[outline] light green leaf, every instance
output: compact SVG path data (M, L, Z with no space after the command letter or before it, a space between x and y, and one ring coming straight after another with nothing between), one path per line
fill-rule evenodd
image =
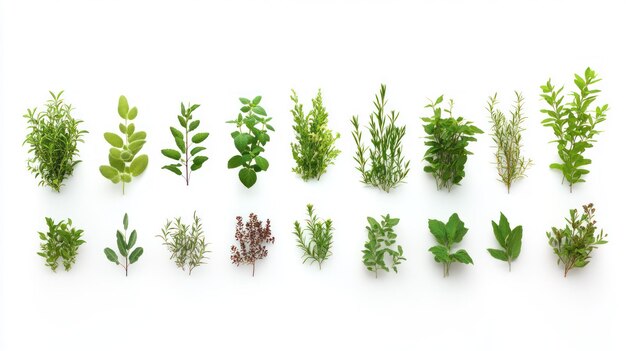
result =
M132 175L136 177L137 176L144 172L148 164L148 156L146 155L140 155L133 160L130 166L130 171Z

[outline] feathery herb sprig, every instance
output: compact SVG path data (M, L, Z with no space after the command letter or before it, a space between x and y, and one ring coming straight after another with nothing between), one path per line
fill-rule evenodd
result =
M315 215L312 203L307 205L307 212L308 218L304 229L297 220L294 223L294 230L293 234L297 237L297 245L303 252L303 263L306 263L307 261L316 262L321 270L323 262L332 255L331 249L333 241L333 226L331 219L324 220ZM308 231L308 235L304 233Z
M171 254L170 259L174 260L178 268L181 268L184 272L187 267L189 276L195 268L206 263L207 253L211 252L207 250L208 244L205 240L204 233L200 219L194 211L193 218L193 224L187 225L182 222L180 217L173 219L175 221L167 220L166 224L162 230L162 234L157 236L163 240L163 243Z

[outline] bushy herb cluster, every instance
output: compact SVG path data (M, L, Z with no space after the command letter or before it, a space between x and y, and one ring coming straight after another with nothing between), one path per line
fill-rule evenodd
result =
M398 245L394 248L396 242L397 236L393 228L401 221L397 218L392 218L388 215L382 216L380 223L371 217L366 217L369 225L366 227L368 234L368 239L365 243L365 247L362 251L363 255L363 262L367 269L374 272L377 279L379 269L389 272L390 268L397 273L398 271L397 267L404 261L402 245Z
M231 246L231 259L232 263L238 266L242 264L252 265L252 275L254 278L257 261L267 257L268 253L266 244L273 244L275 239L271 232L270 220L269 219L264 223L258 219L257 214L251 213L248 218L248 220L244 225L242 217L236 217L237 225L236 223L235 239L238 243L238 248L235 244Z
M194 211L193 218L193 223L189 225L184 224L179 217L173 220L167 220L166 224L161 232L162 234L157 236L163 240L163 243L171 254L170 259L174 260L178 268L183 270L187 269L190 276L194 268L206 263L205 260L210 252L207 250L208 244L205 240L204 233L200 219Z
M55 224L53 219L46 217L46 223L48 227L48 232L38 232L41 241L39 255L45 259L45 265L51 268L55 273L58 266L58 261L61 260L65 270L69 271L75 262L78 254L78 250L81 245L85 243L82 237L84 231L74 227L71 219L63 220Z

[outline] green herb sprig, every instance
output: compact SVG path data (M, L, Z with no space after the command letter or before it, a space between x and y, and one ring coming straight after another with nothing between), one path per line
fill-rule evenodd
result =
M118 256L115 251L108 247L104 249L104 253L108 260L123 268L127 277L128 275L128 270L130 265L138 261L144 251L142 247L137 247L131 253L131 250L137 242L137 231L133 229L127 241L127 234L129 219L126 213L123 218L123 227L124 229L123 234L119 229L116 233L117 247L120 254L124 258L124 262L120 263Z
M84 231L74 227L71 219L63 220L57 223L52 219L46 216L45 220L48 227L48 232L38 232L41 241L39 255L45 259L45 265L51 268L54 273L58 267L58 261L61 260L66 271L70 270L76 261L79 247L86 242L82 238Z
M303 228L298 221L294 222L294 234L297 239L297 246L303 251L303 263L310 261L311 263L316 262L321 270L322 263L332 255L331 249L333 241L333 225L331 219L322 220L314 213L314 209L312 204L307 204L307 214L306 227Z
M492 138L495 144L496 152L495 151L496 166L500 181L505 184L509 193L512 183L524 177L526 171L532 164L532 160L524 157L521 154L522 143L521 138L521 134L524 129L521 124L526 120L523 111L524 99L521 93L515 91L516 101L510 113L511 117L507 118L503 112L495 107L498 103L497 97L497 93L489 98L487 109L490 115L490 120L492 124Z
M119 99L118 104L118 113L124 122L119 124L119 129L123 136L110 132L104 133L104 138L112 147L109 151L109 165L102 165L99 169L101 174L115 184L122 182L122 192L125 193L125 184L131 182L133 177L137 177L144 172L148 165L148 158L147 154L137 155L146 142L146 132L142 131L136 131L134 123L128 123L137 117L138 111L136 107L130 108L126 97L122 95Z
M293 157L296 162L296 166L292 171L301 176L303 180L318 179L324 174L329 166L333 164L340 152L335 146L335 141L340 137L339 133L333 133L328 127L328 114L323 104L321 89L319 90L316 98L312 100L313 108L305 115L302 104L300 104L296 93L293 89L291 99L294 103L294 107L291 111L294 119L293 129L296 135L296 139L297 143L291 143L291 148Z
M210 252L207 250L208 244L205 240L204 233L200 219L194 212L192 225L187 225L182 222L180 217L174 219L174 221L168 219L161 233L163 234L156 236L163 240L163 243L171 254L170 259L175 261L176 265L184 271L187 268L189 276L195 268L206 263L205 260Z
M235 124L238 129L231 134L239 154L232 157L228 160L228 169L241 167L238 176L242 184L250 189L257 181L257 172L266 171L269 167L269 161L260 155L265 151L264 146L271 140L268 131L274 131L274 129L269 123L273 118L267 116L265 109L259 105L262 96L258 96L251 100L244 98L239 98L243 105L237 119L226 122L228 123ZM242 113L246 113L245 117Z
M491 256L496 259L508 262L509 272L511 271L511 264L513 260L517 259L521 251L522 243L523 229L521 225L516 226L512 231L508 220L504 214L500 213L499 222L491 221L494 235L502 249L495 249L491 248L487 249Z
M396 242L397 235L393 229L399 222L399 218L392 218L388 215L382 216L381 222L376 221L373 217L367 217L368 225L366 228L368 232L368 239L365 243L365 249L362 250L363 256L362 260L367 269L374 272L377 279L379 269L389 272L389 267L397 274L399 265L406 260L403 256L403 250L401 245L397 245L395 250L393 246ZM389 257L390 264L388 267L385 257Z
M583 156L586 149L591 148L595 142L595 137L599 132L598 125L606 120L606 112L609 108L608 104L590 107L596 100L600 91L591 87L601 80L593 70L586 68L584 78L576 74L574 81L579 90L570 93L571 101L563 103L564 95L562 95L563 87L557 89L551 84L551 80L547 81L546 85L541 86L542 92L541 96L551 108L540 111L550 116L542 121L543 125L552 129L556 139L552 141L557 144L558 154L562 162L550 164L550 168L560 170L563 176L563 181L568 181L571 193L574 184L584 182L583 176L590 171L582 167L591 164L591 160Z
M61 97L63 90L57 94L49 92L52 97L46 104L46 109L38 112L36 108L28 109L25 115L29 131L24 141L29 147L28 153L32 155L28 160L27 167L30 172L40 179L39 186L47 186L60 193L63 182L72 175L77 164L81 162L78 158L79 154L78 143L83 141L83 135L88 132L80 129L81 120L76 120L71 116L72 106L65 103Z
M428 223L429 229L439 245L433 246L429 250L434 256L435 261L443 264L443 277L449 276L449 271L451 263L458 262L465 264L473 264L473 261L469 254L463 249L458 250L452 254L452 246L456 243L460 243L468 230L455 212L448 220L447 224L435 219L430 219Z
M557 264L563 263L564 267L564 277L567 277L568 272L572 269L585 267L589 262L591 257L591 252L599 246L605 244L609 241L605 240L607 235L601 229L599 234L595 234L597 229L595 218L595 209L592 203L583 206L583 212L581 216L576 208L569 211L570 218L566 218L567 225L563 229L559 229L552 227L551 232L547 232L548 241L554 252L558 257Z
M425 144L428 148L424 156L424 160L429 164L423 168L425 172L430 173L434 176L438 189L447 188L449 192L453 185L459 185L461 181L465 176L465 171L464 167L468 156L472 154L467 148L472 141L476 141L474 135L483 133L483 131L462 117L453 117L453 111L454 101L450 99L448 108L443 110L449 117L442 117L442 110L439 104L443 102L444 97L443 95L424 107L432 109L433 116L421 118L425 123L423 127L427 135Z
M193 132L200 124L200 120L193 120L192 114L200 105L196 104L186 107L181 101L181 115L177 115L180 126L184 129L184 133L175 127L170 127L170 130L178 149L164 149L160 152L166 157L175 160L177 163L165 165L161 168L171 171L175 174L183 177L187 186L189 183L191 172L198 170L208 160L207 156L196 155L206 149L204 146L194 146L203 142L210 134L206 132L199 132L190 137L190 132Z
M390 114L385 114L386 96L386 85L381 85L380 91L374 100L375 111L370 116L370 122L368 128L372 146L365 146L362 141L362 134L360 129L358 116L353 116L351 121L354 128L352 135L357 147L357 152L354 158L358 165L356 169L362 174L361 182L381 189L387 192L399 185L408 174L410 161L405 162L402 153L402 139L407 131L405 126L400 127L395 125L400 114L392 110Z

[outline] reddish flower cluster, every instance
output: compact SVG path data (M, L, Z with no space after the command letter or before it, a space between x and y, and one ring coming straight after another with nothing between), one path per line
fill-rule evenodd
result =
M239 242L239 249L234 244L231 248L231 257L232 263L238 266L241 264L251 264L253 268L252 276L254 277L256 261L262 259L268 255L268 251L265 244L270 243L274 243L275 238L271 235L270 220L268 219L265 224L258 220L257 215L250 213L248 222L244 225L241 215L236 217L237 222L236 227L235 239Z

